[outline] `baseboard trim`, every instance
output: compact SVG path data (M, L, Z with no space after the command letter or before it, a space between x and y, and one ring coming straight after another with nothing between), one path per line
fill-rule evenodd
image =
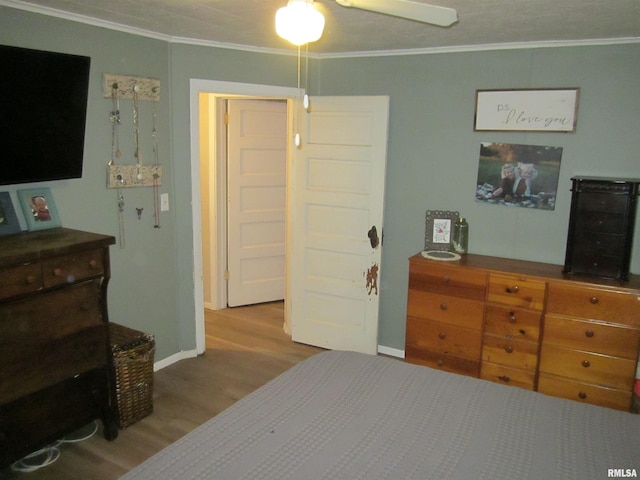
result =
M198 356L197 352L194 348L194 350L182 351L154 363L154 371L157 371L169 366L182 360L190 358L194 358Z
M387 355L404 359L405 358L405 354L404 350L378 345L378 353L385 355Z

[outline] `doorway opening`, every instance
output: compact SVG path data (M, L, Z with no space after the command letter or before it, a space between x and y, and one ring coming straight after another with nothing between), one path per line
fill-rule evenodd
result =
M217 104L228 99L245 99L276 100L286 102L287 133L286 146L289 143L293 101L300 94L298 89L265 85L247 84L199 80L191 80L190 96L191 100L191 167L194 270L196 344L198 353L203 353L205 349L205 307L214 310L227 307L227 283L225 277L227 244L226 235L227 231L226 216L219 214L219 205L226 205L227 198L226 179L226 162L219 160L219 151L217 146L223 144L225 132L224 123L224 109ZM214 187L208 189L208 193L203 201L203 184ZM211 220L205 230L202 219L205 214ZM285 320L288 315L288 306L285 294L284 311ZM290 153L287 148L286 165L290 165ZM210 286L205 293L205 284ZM287 179L287 191L289 183Z

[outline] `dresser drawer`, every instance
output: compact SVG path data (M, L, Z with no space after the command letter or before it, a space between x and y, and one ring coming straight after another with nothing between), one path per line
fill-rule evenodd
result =
M484 311L484 304L481 302L454 297L411 290L408 293L408 300L407 311L408 323L412 323L416 319L428 319L459 326L470 329L480 331L482 327Z
M640 327L640 295L629 292L607 290L581 285L572 285L565 283L550 283L547 298L547 312L588 319L595 319L608 321Z
M544 307L546 284L543 280L531 279L524 276L495 274L491 273L489 276L488 301L505 305L528 308L541 311Z
M470 359L428 350L409 345L406 345L405 360L406 362L425 366L450 372L475 377L479 377L480 367L480 362L475 360Z
M524 339L538 342L540 334L540 327L542 315L539 311L528 310L491 305L487 305L485 317L485 332L506 337L511 337L515 339Z
M636 367L636 361L627 359L577 350L568 349L544 343L542 347L540 362L540 371L574 379L606 387L631 391L633 386Z
M480 378L502 384L506 385L515 386L530 390L534 390L535 384L535 371L523 370L493 363L483 362L481 366L481 371Z
M575 349L626 358L633 360L637 358L640 341L640 329L621 326L595 321L589 321L548 314L545 318L545 329L544 338L545 344L552 344L568 348Z
M87 282L64 289L41 294L37 303L26 299L0 305L0 401L0 405L95 368L107 365L106 324L102 322L101 309L96 282Z
M483 338L482 355L483 362L488 362L496 364L500 364L529 371L533 371L537 368L538 352L538 344L533 342L511 339L503 337L485 334Z
M418 261L412 260L409 275L409 290L427 291L435 293L460 297L473 300L484 301L486 294L487 275L485 271L453 267L448 267L437 263L433 261Z
M611 255L612 252L622 252L625 245L625 237L621 234L610 234L588 231L586 232L582 232L575 237L574 246L576 252L584 252L595 253L605 255ZM577 258L574 258L574 262L579 260L580 255L576 255Z
M477 360L480 358L481 346L481 333L477 331L463 328L454 325L432 321L411 322L407 325L406 344L438 352L451 354Z
M625 411L629 411L632 397L631 391L624 391L608 388L587 383L568 379L542 373L540 373L538 383L538 391L541 393L563 398Z
M582 192L580 199L578 210L581 212L600 212L606 214L625 212L629 196L625 195L606 193Z
M46 288L67 283L73 283L100 275L104 274L103 261L104 253L102 249L95 249L76 252L72 254L44 259L42 267L43 272L44 282Z
M612 212L591 212L580 215L576 223L576 232L594 232L619 234L624 234L625 220L625 216L623 215Z
M40 263L32 263L1 269L0 272L0 300L5 299L24 294L31 293L43 288L42 271Z

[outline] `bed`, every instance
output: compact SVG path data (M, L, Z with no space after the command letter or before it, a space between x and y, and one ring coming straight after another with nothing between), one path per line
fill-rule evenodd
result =
M611 476L637 476L640 472L640 416L554 397L410 364L394 359L351 352L330 351L320 353L295 366L124 475L122 480L201 479L307 479L311 480L330 479L448 479L604 479Z

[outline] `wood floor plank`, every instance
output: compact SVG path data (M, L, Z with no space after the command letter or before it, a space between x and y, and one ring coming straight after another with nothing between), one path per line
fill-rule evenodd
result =
M61 457L51 465L30 473L17 473L8 469L0 470L0 480L116 480L129 470L300 361L321 351L319 348L295 343L283 332L283 302L277 302L205 312L206 334L206 353L196 358L183 360L154 373L154 414L118 432L118 438L112 442L106 441L100 432L84 442L61 444Z

